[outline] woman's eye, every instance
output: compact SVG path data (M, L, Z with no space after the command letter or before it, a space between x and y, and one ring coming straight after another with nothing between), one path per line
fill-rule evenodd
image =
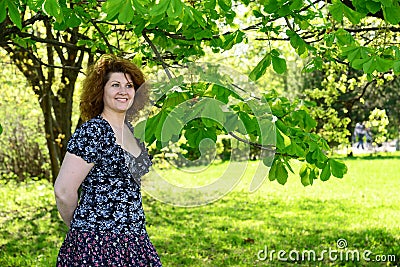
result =
M127 84L126 87L129 88L133 88L134 87L133 84L129 83L131 84Z
M119 84L117 83L115 83L110 86L114 87L119 87Z

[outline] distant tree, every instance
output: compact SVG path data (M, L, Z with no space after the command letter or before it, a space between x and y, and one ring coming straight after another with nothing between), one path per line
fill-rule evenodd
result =
M304 71L310 72L321 68L324 61L337 61L364 72L371 79L383 72L400 72L400 54L395 35L399 32L400 12L399 1L376 0L341 1L265 0L250 1L208 0L204 1L156 0L110 0L106 1L46 0L0 0L0 45L14 63L30 82L32 89L39 97L40 104L45 120L45 132L51 160L53 177L57 174L61 160L65 152L66 141L71 134L72 97L79 72L85 67L84 62L90 64L99 55L105 53L116 53L132 59L139 64L161 64L165 69L173 65L195 60L204 54L204 47L209 47L216 53L230 49L236 44L252 40L266 43L260 54L262 59L248 76L257 81L270 65L278 73L284 73L288 67L279 47L274 45L274 41L289 41L297 55L310 57ZM287 169L291 170L289 159L296 158L305 161L300 174L304 185L312 184L313 180L319 177L325 181L331 176L342 177L346 170L344 165L322 153L329 148L321 137L310 133L317 123L308 115L310 107L299 102L290 103L287 99L272 93L260 97L259 106L270 105L276 121L276 155L269 174L271 180L276 179L282 184L286 182ZM255 127L249 107L252 102L244 102L236 107L237 113L245 119L247 132L253 144L264 145L266 137L261 135L259 127ZM206 125L193 123L185 132L190 146L197 146L198 142L191 142L201 133L219 133L222 129L216 124L206 121ZM153 115L159 120L168 113L169 108L177 104L177 94L191 98L197 98L199 94L183 92L169 95L162 99L164 103L158 103L159 113ZM200 95L224 101L227 95L220 90L212 90L206 94L203 87ZM149 129L150 140L162 147L164 143L158 140L157 128ZM382 44L374 41L376 36L384 36ZM235 137L238 129L236 124L230 131ZM237 15L242 8L246 14ZM375 19L371 25L370 17Z

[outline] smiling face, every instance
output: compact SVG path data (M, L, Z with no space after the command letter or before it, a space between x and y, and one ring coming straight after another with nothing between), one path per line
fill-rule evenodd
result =
M102 111L111 112L124 113L132 106L135 94L134 84L129 74L125 74L121 72L115 72L110 74L110 78L106 84L105 83L103 96L104 110Z

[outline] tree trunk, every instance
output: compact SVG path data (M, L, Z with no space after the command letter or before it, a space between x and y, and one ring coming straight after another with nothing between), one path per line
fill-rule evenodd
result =
M48 179L53 183L58 174L62 160L66 152L66 146L71 134L71 124L73 95L76 81L83 62L84 53L81 51L78 57L78 51L74 49L63 50L59 48L48 46L46 50L46 56L48 64L45 64L39 60L39 55L35 56L36 52L29 48L25 48L21 47L17 49L9 47L2 47L8 51L13 62L24 75L30 83L35 94L38 95L39 102L44 118L45 137L50 159L52 176ZM55 59L54 50L57 52L57 57L60 59L63 66L61 73L61 77L56 75L53 67L48 66L55 66L54 59ZM58 89L53 87L54 80L58 78L61 79L61 85ZM48 38L52 38L51 33L51 27L49 27L50 32L47 32Z

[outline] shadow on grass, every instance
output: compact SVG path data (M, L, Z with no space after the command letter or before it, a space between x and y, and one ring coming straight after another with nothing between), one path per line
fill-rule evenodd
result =
M400 234L398 230L386 229L385 225L377 226L368 221L369 210L360 210L359 206L349 203L309 199L293 200L285 202L272 199L244 197L238 193L232 193L227 197L213 204L201 207L189 208L182 208L165 205L156 205L150 204L147 214L149 227L154 235L153 242L159 251L166 266L289 266L293 265L310 266L397 266L400 262ZM337 250L338 260L331 260L326 253L321 260L301 260L301 252L305 250L314 250L318 259L324 250L330 251ZM280 250L284 250L288 253L293 250L297 250L300 254L299 260L278 261L276 253ZM368 255L371 260L377 255L396 257L384 262L366 262L362 257L362 253L367 250L373 253ZM274 260L264 260L258 259L257 254L266 248L270 251L275 250ZM347 262L345 251L359 251L360 261L350 261L353 255L348 255ZM337 245L338 240L345 240L347 246L343 249L339 249ZM340 252L344 255L340 261ZM146 203L153 200L145 199Z
M0 234L1 245L0 248L0 266L54 266L56 258L55 252L58 252L58 244L63 237L67 230L65 226L60 221L57 209L54 205L47 207L30 207L22 212L17 211L11 212L7 214L7 219L2 221L1 225ZM51 254L51 258L47 257Z
M209 205L191 208L182 208L163 204L147 196L143 196L146 210L147 223L150 236L163 261L164 266L317 266L395 266L400 264L400 230L392 225L383 225L371 218L374 207L364 207L350 201L337 201L306 198L295 198L279 199L275 197L261 196L232 192L221 200ZM7 213L8 218L2 221L0 231L1 242L0 253L0 266L54 266L57 252L67 230L59 219L56 206L42 207ZM320 260L291 260L287 253L288 261L278 261L277 252L282 249L289 253L296 249L300 254L306 250L313 250L319 258L323 250L338 250L337 241L344 238L347 243L347 250L357 250L360 254L367 250L372 252L369 258L379 255L393 255L397 258L391 262L367 262L360 257L360 262L341 260L337 253L338 260L331 260L327 254ZM275 250L273 260L258 258L257 255L265 256L266 247L268 252ZM41 255L46 255L47 259L41 259ZM260 250L264 250L263 254L259 254ZM296 257L295 252L291 257Z

